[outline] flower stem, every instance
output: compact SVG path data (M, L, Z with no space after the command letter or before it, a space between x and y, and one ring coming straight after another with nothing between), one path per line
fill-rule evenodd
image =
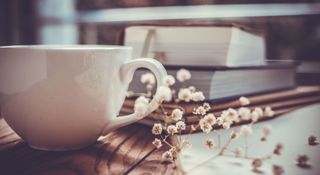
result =
M248 149L247 136L244 137L245 147L245 158L249 157L248 156Z
M200 163L192 168L188 170L188 174L189 173L197 168L198 168L205 165L206 164L211 161L217 158L218 157L223 155L225 150L227 149L230 144L232 140L233 139L229 139L220 150L217 154Z
M173 145L172 145L168 142L166 140L168 136L168 135L164 137L166 138L161 137L163 136L161 134L160 136L163 142L167 144L168 146L173 147Z
M218 131L217 135L218 139L218 148L221 148L221 135L219 131Z

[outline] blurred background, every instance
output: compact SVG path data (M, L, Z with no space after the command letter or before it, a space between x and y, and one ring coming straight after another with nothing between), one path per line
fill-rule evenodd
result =
M264 33L266 37L267 53L267 59L277 60L282 59L292 59L306 64L298 70L301 74L310 76L309 78L301 78L297 81L303 84L312 84L319 83L320 79L316 73L320 73L320 1L312 0L209 0L164 0L160 1L154 0L0 0L0 45L35 44L119 44L119 35L125 26L135 24L163 24L167 25L202 24L214 25L217 24L227 24L234 23L245 26ZM187 11L177 10L176 13L168 14L175 16L169 20L157 13L159 18L147 18L158 12L154 12L151 7L163 7L163 14L167 13L165 7L172 6L187 6L193 7L199 5L209 5L214 7L219 13L212 13L208 10L208 16L193 19L179 14L188 13ZM130 18L132 12L126 10L139 7L141 15L135 18Z

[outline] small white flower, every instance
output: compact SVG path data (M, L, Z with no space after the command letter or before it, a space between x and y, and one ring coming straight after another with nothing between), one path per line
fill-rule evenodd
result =
M250 100L247 98L243 96L239 98L240 105L242 106L249 105L250 104Z
M252 122L257 122L259 118L259 116L258 112L254 111L251 113L251 118Z
M222 125L224 121L223 117L219 116L221 117L217 118L216 123L218 125Z
M138 116L142 116L143 115L147 112L148 106L147 104L141 102L139 103L135 103L134 106L134 113L138 115Z
M169 151L167 151L162 154L162 159L165 161L173 161L173 156L171 152Z
M185 139L182 140L181 144L181 148L184 149L191 147L190 146L190 141L189 140L185 138Z
M172 93L169 87L163 86L159 86L161 87L158 87L157 91L154 97L156 99L158 99L156 100L160 102L164 101L168 101L167 102L171 101L172 97Z
M174 121L178 121L182 119L183 115L183 111L177 108L173 110L171 114L171 116Z
M266 108L265 106L264 114L269 117L273 117L274 116L274 112L271 107L267 106Z
M167 130L168 134L173 135L178 132L177 129L178 128L174 125L169 125L167 128Z
M169 75L165 77L163 81L163 83L167 86L173 86L171 85L175 84L175 78L171 75Z
M199 91L197 92L192 93L192 100L196 102L201 101L203 101L205 98L203 94L203 92Z
M178 153L176 147L171 147L169 150L169 152L171 152L173 157L176 157Z
M149 99L143 96L138 97L135 101L135 104L140 103L142 103L148 105L149 103Z
M226 130L230 128L231 124L230 122L225 121L224 123L223 121L222 127Z
M267 137L269 134L270 136L270 134L272 130L272 129L271 125L264 125L262 129L262 133L264 137Z
M176 123L176 127L178 131L185 130L186 129L186 125L185 122L181 121L179 121Z
M227 110L223 111L223 116L224 116L231 121L238 121L239 117L238 113L235 109L231 108L230 108Z
M178 81L183 82L190 79L191 78L191 74L190 71L189 71L185 69L179 69L181 70L177 71L177 77Z
M205 146L209 149L213 149L215 145L214 140L212 139L208 139L210 138L206 139L205 144Z
M212 126L213 125L211 125L204 120L205 119L200 119L199 124L200 128L204 133L208 133L213 129Z
M192 93L196 91L196 88L193 86L189 86L188 88Z
M217 120L215 116L213 116L215 115L211 113L206 115L205 115L203 119L208 123L208 124L213 125L215 124Z
M194 114L199 115L205 115L207 111L205 109L203 106L199 106L194 110L196 111L193 111Z
M253 111L257 112L258 116L261 117L263 116L263 112L262 108L258 107L256 107Z
M153 142L151 143L157 148L158 148L162 147L162 143L160 139L155 138Z
M154 135L160 135L162 133L163 129L161 124L160 123L156 123L153 125L152 132Z
M251 117L251 112L249 108L245 107L242 107L238 109L238 113L241 118L241 119L245 120L249 120Z
M243 149L239 147L235 149L235 157L241 157L243 153Z
M243 125L240 129L240 134L244 136L248 136L252 134L253 130L252 132L252 127L247 125Z
M153 74L151 73L146 73L142 75L140 81L144 84L155 84L155 78Z
M208 103L204 103L203 106L206 111L209 111L211 108L210 104Z
M191 100L192 96L192 95L191 91L187 88L183 88L179 90L178 95L178 99L183 101L188 102Z

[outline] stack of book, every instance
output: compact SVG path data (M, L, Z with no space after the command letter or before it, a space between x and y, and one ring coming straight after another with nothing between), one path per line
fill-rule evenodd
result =
M292 89L254 95L248 96L251 103L248 107L252 110L257 107L265 108L266 107L271 107L274 111L274 115L270 117L265 115L259 118L259 122L260 121L271 119L280 115L314 103L320 102L320 86L307 86L303 87L299 87ZM186 133L190 131L192 125L197 124L199 120L199 116L192 113L193 109L199 104L189 103L167 103L163 104L164 110L170 114L171 111L179 106L183 107L185 111L183 120L184 120L187 126ZM224 99L218 100L214 102L209 102L211 108L210 113L214 113L215 116L220 116L221 112L226 109L231 108L237 109L241 107L239 100L236 98L232 99ZM148 117L141 120L140 123L142 123L151 126L155 123L164 122L164 119L161 111L160 110L154 112ZM126 100L121 110L121 114L128 114L133 112L133 108L135 99L131 98ZM242 120L234 125L241 124L250 123L250 120Z
M128 46L132 46L134 50L134 57L150 57L158 59L166 68L169 74L175 76L177 71L182 68L189 70L191 73L191 79L185 82L183 86L193 86L199 91L203 92L208 103L212 105L212 111L218 115L221 111L231 107L235 108L240 107L236 100L242 96L249 96L252 101L250 108L259 105L263 107L268 105L276 108L276 114L280 114L294 109L299 106L312 103L320 100L320 96L311 97L315 94L320 92L318 87L308 88L296 88L295 77L297 64L289 61L266 61L265 56L265 37L261 34L257 34L233 25L228 26L135 26L127 27L124 32L123 43ZM193 115L192 111L196 104L192 103L168 103L164 105L169 111L178 105L186 108L185 119L186 123L190 125L197 122L199 118ZM136 72L130 85L129 90L139 93L145 92L145 87L140 81L140 76L149 70L141 69ZM163 120L156 111L150 117L141 121L143 123L152 125L155 121L159 121ZM121 111L123 113L131 113L135 99L127 99ZM179 84L172 87L177 91L179 90ZM291 99L295 99L295 101L291 105ZM307 93L312 96L305 96Z

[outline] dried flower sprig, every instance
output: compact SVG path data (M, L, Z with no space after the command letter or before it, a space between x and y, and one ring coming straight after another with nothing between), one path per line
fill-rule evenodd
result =
M186 149L191 146L190 142L187 138L181 139L180 134L186 130L186 124L184 120L184 109L180 106L178 102L194 102L197 106L193 109L192 113L199 118L199 122L190 126L189 134L191 134L198 129L205 133L215 131L217 138L217 145L213 138L207 138L204 142L204 146L210 149L219 149L218 153L214 155L207 160L194 167L195 168L199 167L216 158L225 154L231 142L241 137L243 137L245 141L244 149L239 147L232 151L237 158L251 159L253 170L257 171L262 165L263 160L270 159L272 155L280 155L283 148L281 144L276 145L276 146L272 153L264 157L256 158L252 158L248 156L248 146L247 139L254 131L253 126L261 117L266 116L271 117L275 114L271 107L266 107L263 109L259 107L252 109L246 106L250 105L250 100L244 96L240 97L238 101L241 107L238 109L229 108L222 111L220 115L216 116L212 113L209 112L211 108L210 104L203 102L205 98L204 94L193 86L185 86L185 82L191 78L191 73L185 69L181 69L177 72L176 77L169 75L164 79L163 86L159 87L157 92L154 97L160 105L159 109L164 120L154 124L151 131L156 137L152 143L158 149L166 145L169 149L162 154L163 161L170 162L175 161L182 149ZM147 111L147 107L150 101L152 89L155 83L155 79L153 74L148 73L141 76L141 81L146 87L146 93L140 93L128 92L128 96L140 95L140 97L136 99L134 107L134 112L142 115ZM249 124L241 126L240 130L233 129L228 140L223 144L221 144L220 137L221 130L213 129L219 127L225 130L229 130L233 124L238 123L242 121L250 121ZM266 124L262 129L262 134L261 141L267 141L267 137L271 134L272 127ZM170 102L176 102L177 107L170 112L166 111L161 104L163 101ZM166 140L170 137L176 136L180 142L170 143ZM176 83L176 79L179 83L180 87L177 91L170 88Z

